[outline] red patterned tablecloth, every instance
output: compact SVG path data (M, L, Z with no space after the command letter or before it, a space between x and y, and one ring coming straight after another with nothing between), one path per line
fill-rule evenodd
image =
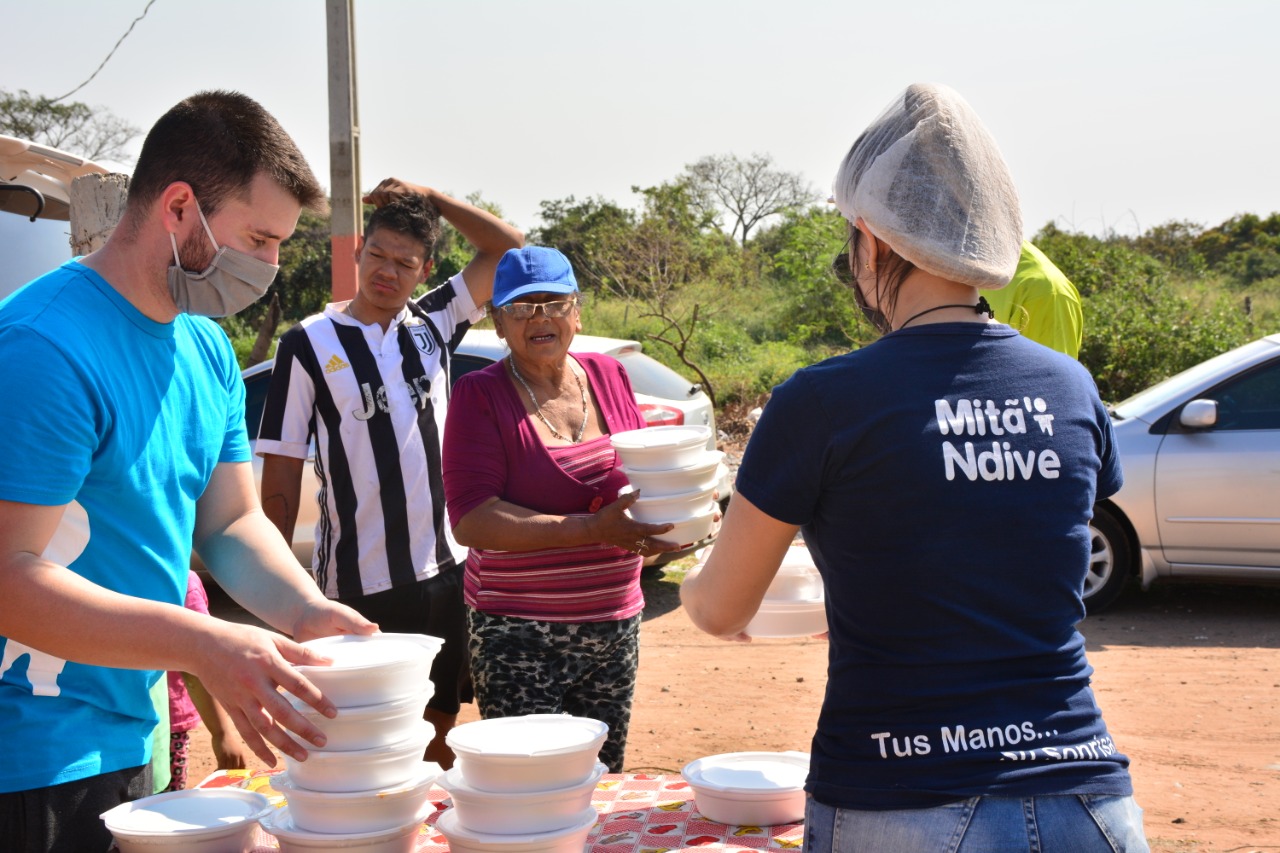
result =
M679 775L611 774L603 776L591 800L600 817L587 839L587 849L593 853L658 853L696 848L736 851L759 850L800 850L803 840L803 827L798 824L771 826L733 826L710 821L698 813L690 785ZM233 786L258 791L278 805L284 805L283 796L270 786L273 771L217 771L198 785L203 788ZM435 785L428 796L437 808L421 828L414 853L447 853L447 839L433 827L436 819L449 804L449 794ZM273 837L260 829L255 853L268 853L278 849Z

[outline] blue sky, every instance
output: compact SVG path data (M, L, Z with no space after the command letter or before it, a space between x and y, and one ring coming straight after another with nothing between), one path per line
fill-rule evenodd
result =
M842 154L861 129L910 81L943 81L965 94L999 141L1021 192L1027 233L1050 221L1073 231L1133 233L1175 218L1212 226L1237 213L1280 211L1280 170L1273 161L1280 121L1274 34L1280 30L1280 4L1265 0L1049 2L1034 0L928 0L876 4L806 0L590 0L428 2L424 0L355 0L363 186L392 174L459 194L479 191L524 229L536 226L539 200L599 195L632 206L631 186L660 183L705 154L769 152L781 168L801 173L824 194ZM238 88L261 101L297 139L323 182L328 185L328 118L323 0L158 0L104 69L72 99L107 108L144 130L170 105L201 88ZM0 56L0 87L60 96L89 77L147 0L0 0L7 35Z

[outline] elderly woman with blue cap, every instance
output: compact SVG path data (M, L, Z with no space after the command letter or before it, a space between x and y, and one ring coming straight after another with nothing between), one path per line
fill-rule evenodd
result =
M658 538L673 525L634 522L625 512L639 493L617 494L627 481L610 442L611 433L646 427L623 366L608 355L569 352L580 326L581 295L568 259L555 249L533 246L507 252L497 266L492 300L494 325L511 352L504 360L460 378L453 390L443 444L443 470L448 510L457 541L470 547L464 575L473 680L481 716L487 718L537 713L565 713L603 721L610 729L599 758L613 772L621 772L638 664L638 633L644 601L639 582L642 557L681 547Z
M798 372L775 390L744 452L735 496L707 565L681 587L682 600L694 622L708 632L736 640L757 609L794 535L801 530L824 581L829 632L829 680L812 747L804 850L888 853L1015 851L1044 853L1147 850L1125 758L1103 721L1090 685L1091 670L1077 623L1086 615L1080 597L1089 561L1091 508L1122 485L1109 417L1082 365L991 320L981 291L1007 285L1018 263L1022 226L1017 194L996 144L969 105L948 87L917 84L909 88L853 143L836 176L834 200L850 226L849 250L839 266L881 339Z

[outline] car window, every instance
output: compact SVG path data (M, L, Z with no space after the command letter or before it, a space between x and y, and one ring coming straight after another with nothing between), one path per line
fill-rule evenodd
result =
M1162 381L1114 405L1114 411L1121 418L1140 417L1148 410L1162 406L1166 403L1173 404L1195 387L1212 380L1213 375L1229 370L1233 365L1246 361L1262 350L1274 350L1275 342L1269 338L1263 338L1221 354Z
M246 396L246 428L249 440L253 441L257 439L272 373L269 369L245 378Z
M1280 359L1276 359L1226 383L1201 396L1218 402L1218 420L1214 430L1280 430Z
M700 390L697 385L659 362L640 352L632 350L626 350L617 354L618 360L623 363L634 391L641 394L675 400L687 400Z
M455 353L450 360L450 383L455 383L460 377L476 370L483 369L494 362L490 359L479 356Z
M25 217L0 211L0 298L7 296L31 280L52 270L71 259L72 253L69 243L69 223L61 221L40 219L32 223Z

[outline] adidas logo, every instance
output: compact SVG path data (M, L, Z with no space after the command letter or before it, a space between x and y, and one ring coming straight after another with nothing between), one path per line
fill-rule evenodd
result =
M338 356L338 355L334 354L324 366L325 373L334 373L343 369L347 369L351 366Z

